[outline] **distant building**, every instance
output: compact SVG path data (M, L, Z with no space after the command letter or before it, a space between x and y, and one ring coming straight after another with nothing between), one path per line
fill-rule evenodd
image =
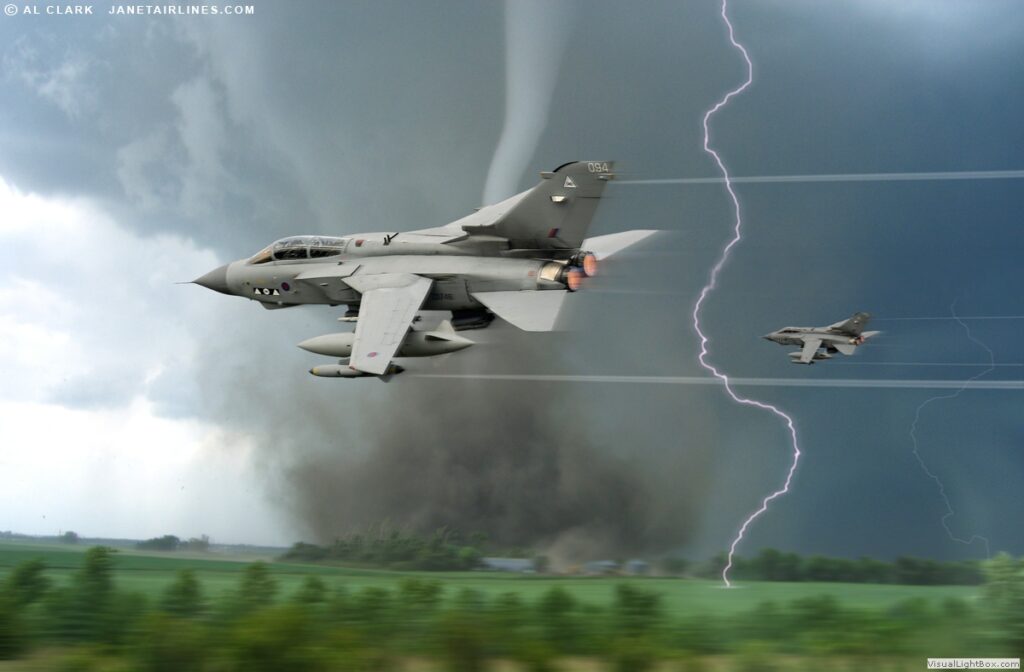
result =
M647 575L650 571L650 564L644 560L634 559L628 561L625 566L625 573L632 575Z
M532 559L514 558L484 557L482 560L482 569L493 571L498 571L520 573L532 573L536 570Z
M592 575L605 575L618 573L620 567L617 562L610 560L602 560L598 561L586 562L583 568L584 573Z

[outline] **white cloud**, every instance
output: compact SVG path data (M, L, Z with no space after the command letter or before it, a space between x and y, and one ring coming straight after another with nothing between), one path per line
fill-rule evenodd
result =
M24 389L36 389L40 400L63 396L94 395L96 403L104 403L114 384L123 400L145 391L147 373L158 367L189 367L196 346L188 325L210 317L213 306L205 300L194 301L197 294L173 283L190 279L220 263L211 251L199 249L190 239L168 235L141 237L118 226L110 217L86 201L47 200L31 194L21 194L0 180L0 209L6 214L0 229L0 241L13 257L0 273L0 331L12 334L20 348L17 361L6 353L1 355L8 373L0 390L0 398L24 398ZM45 345L60 342L67 346L56 351Z
M217 538L236 541L288 541L262 495L262 483L253 470L247 436L224 431L190 412L189 404L199 403L195 382L198 342L219 311L214 294L173 282L190 279L220 264L215 254L176 234L144 237L128 231L89 201L48 199L18 191L0 178L0 243L10 259L0 272L0 392L0 465L6 486L0 490L1 527L37 533L73 528L81 534L136 537L168 533L187 535L207 533ZM176 396L166 399L161 392L171 389ZM161 384L173 376L175 385Z
M3 528L29 533L52 534L71 529L88 536L146 538L170 533L185 537L206 534L223 542L282 543L288 540L274 528L279 521L254 484L259 481L250 464L251 447L244 437L228 435L200 421L160 418L148 402L138 399L121 408L91 411L40 403L0 402L0 467L4 474L4 488L0 489L0 510L4 510Z

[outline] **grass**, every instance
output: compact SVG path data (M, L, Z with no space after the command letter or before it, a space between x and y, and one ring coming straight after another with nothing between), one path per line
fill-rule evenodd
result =
M741 655L717 655L671 659L655 662L650 672L686 672L690 670L705 672L744 672L755 671L784 672L833 671L852 672L869 669L890 672L919 672L925 668L921 657L883 657L866 661L861 659L836 657L829 658L773 655L760 657L754 661ZM82 661L81 653L73 649L38 650L27 658L11 661L0 661L0 672L46 672L87 669L96 672L127 672L133 668L130 661L114 656L90 655L86 658L88 666L70 661ZM564 672L608 672L610 666L603 659L584 657L565 657L557 660L555 669ZM421 658L407 658L393 661L392 672L450 672L450 668L440 662ZM487 668L492 672L527 672L526 668L506 660L492 660Z
M749 582L727 590L715 581L636 577L574 577L523 575L487 572L397 572L316 564L271 562L270 569L284 596L295 592L307 576L317 575L332 589L344 586L351 590L372 586L393 589L402 578L411 577L440 581L448 597L463 589L478 590L490 596L513 591L531 602L553 586L561 586L580 601L596 606L606 606L613 598L616 585L626 581L661 594L666 611L672 616L727 615L749 610L763 601L782 603L809 596L832 595L848 607L881 609L910 598L923 598L936 603L950 597L972 600L979 596L979 588L968 586L909 586L868 584ZM207 596L214 599L235 587L246 564L260 559L272 560L265 556L142 552L122 548L115 556L117 570L115 581L119 588L157 598L181 569L193 569ZM35 544L2 541L0 545L0 580L18 563L34 558L41 558L49 566L48 575L58 583L66 582L81 565L85 545Z

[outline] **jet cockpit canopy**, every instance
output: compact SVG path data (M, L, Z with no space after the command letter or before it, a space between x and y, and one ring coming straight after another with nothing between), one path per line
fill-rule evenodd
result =
M292 236L276 241L251 257L248 261L249 264L261 264L273 261L312 259L334 256L343 252L348 242L346 238L322 236Z

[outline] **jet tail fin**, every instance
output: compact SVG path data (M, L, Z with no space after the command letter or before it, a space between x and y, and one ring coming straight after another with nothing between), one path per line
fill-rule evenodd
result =
M842 333L856 336L860 335L870 319L870 314L865 312L858 312L846 320L830 325L829 329Z
M607 182L614 177L612 161L576 161L564 164L553 171L541 173L543 180L533 188L498 204L481 209L476 216L470 216L462 227L468 234L491 235L507 239L511 249L577 249L583 241Z

